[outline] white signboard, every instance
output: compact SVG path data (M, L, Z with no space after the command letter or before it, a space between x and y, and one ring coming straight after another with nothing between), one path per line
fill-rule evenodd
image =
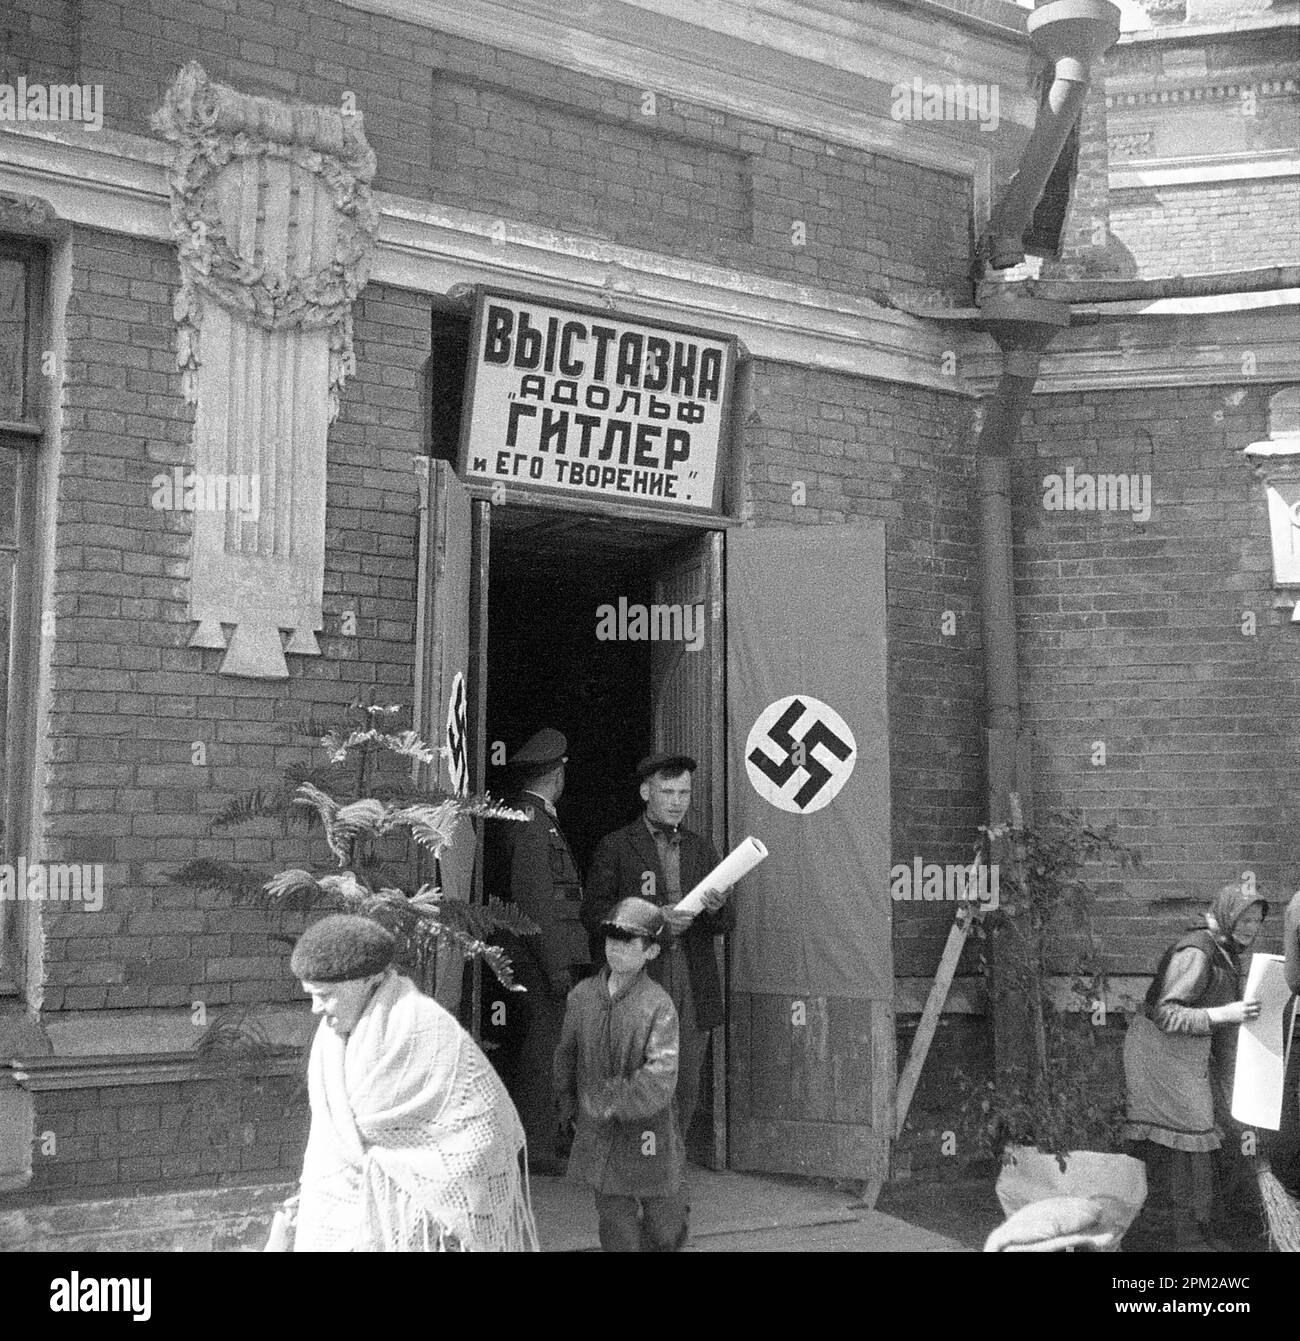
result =
M1248 1126L1278 1131L1284 1097L1283 1086L1287 1040L1284 1036L1284 1012L1291 995L1285 980L1284 959L1280 956L1256 953L1252 957L1243 999L1260 1001L1262 1010L1258 1018L1240 1025L1231 1109L1232 1117Z
M613 318L606 314L482 290L479 295L473 330L459 474L468 483L501 484L508 498L511 487L684 511L717 511L721 500L721 450L729 417L736 344L731 337Z

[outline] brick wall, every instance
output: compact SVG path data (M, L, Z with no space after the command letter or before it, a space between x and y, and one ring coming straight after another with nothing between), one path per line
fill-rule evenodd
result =
M80 230L74 241L76 267L67 325L69 341L55 559L56 632L49 731L51 763L45 806L46 859L104 863L104 910L45 911L45 1009L51 1010L295 999L298 992L268 931L281 930L279 920L255 909L229 908L227 896L180 888L171 873L191 858L237 860L274 869L303 863L304 849L265 822L212 835L211 819L233 795L277 780L279 767L307 752L292 725L305 708L326 714L376 686L385 699L410 697L415 609L416 494L408 458L421 450L420 374L429 349L429 299L377 286L370 287L355 311L357 369L329 438L322 657L292 659L289 680L280 686L215 675L224 653L190 648L187 591L192 515L151 508L151 477L190 460L191 411L183 402L174 365L171 308L176 263L166 247ZM355 614L356 636L341 634L346 612Z
M1271 178L1258 181L1235 181L1124 189L1111 193L1111 226L1116 237L1131 253L1139 276L1146 277L1254 268L1300 262L1300 235L1295 227L1300 214L1300 178Z
M590 77L425 28L349 10L331 0L271 4L256 0L137 0L136 4L83 0L80 36L82 80L105 84L106 126L142 135L180 65L197 58L212 77L250 93L335 105L352 92L379 160L376 188L406 195L803 282L854 290L873 284L934 288L964 301L969 289L972 203L968 184L947 174L816 140L659 95L650 104L646 90Z
M1073 803L1098 822L1118 820L1120 837L1142 851L1143 869L1109 886L1098 923L1110 972L1146 973L1175 932L1197 918L1215 889L1249 869L1270 898L1287 897L1300 880L1293 838L1300 809L1293 765L1300 735L1300 630L1272 606L1271 552L1263 486L1236 453L1267 434L1267 400L1276 387L1190 386L1037 397L1023 430L1016 484L1017 594L1025 717L1036 733L1036 783L1039 808ZM1044 510L1044 478L1074 465L1076 472L1150 474L1154 499L1150 520L1141 525L1128 513ZM1266 924L1264 949L1277 948L1280 915ZM1105 765L1092 764L1095 741L1106 743ZM1255 614L1256 634L1243 634L1245 612Z
M887 529L887 616L892 816L892 862L968 860L978 824L983 820L982 670L974 523L970 505L973 477L966 403L933 391L783 365L756 363L750 403L739 414L744 452L744 493L758 521L819 524L866 519L884 521ZM953 915L952 905L894 904L895 973L933 975ZM792 504L792 485L798 480L806 485L806 504ZM955 634L943 633L945 611L955 616Z
M38 1094L33 1180L23 1192L5 1196L7 1211L31 1203L62 1199L92 1200L107 1196L264 1182L295 1175L300 1168L308 1123L305 1080L297 1076L251 1076L49 1091Z
M77 67L79 5L76 0L7 0L0 10L0 82L15 84L21 74L31 83L56 83L71 78Z

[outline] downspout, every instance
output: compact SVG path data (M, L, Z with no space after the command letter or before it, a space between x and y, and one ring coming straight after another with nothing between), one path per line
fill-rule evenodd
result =
M981 601L986 670L988 812L993 825L1009 818L1011 792L1030 797L1028 759L1021 768L1018 654L1013 594L1013 550L1010 497L1014 445L1036 381L1039 359L1057 329L1070 325L1069 307L1019 295L980 296L986 326L1004 353L1003 374L987 402L976 448ZM1005 268L1024 260L1022 239L1062 149L1082 107L1093 64L1119 37L1119 10L1107 0L1053 0L1030 14L1026 23L1034 49L1055 62L1055 78L1015 175L993 212L981 246L994 268Z
M982 629L985 653L988 816L992 826L1013 818L1012 795L1020 798L1019 814L1029 819L1032 799L1031 755L1022 737L1017 634L1014 603L1014 563L1011 499L1014 447L1037 380L1040 358L1058 329L1070 325L1070 307L1017 293L989 293L983 284L976 290L985 325L1003 353L1003 374L986 403L976 448ZM1016 173L994 209L980 249L992 269L1005 269L1024 260L1023 238L1054 167L1083 106L1093 63L1119 39L1119 10L1105 0L1055 0L1036 9L1026 22L1033 49L1054 62L1054 79ZM1005 936L1022 933L999 927L990 944L991 1005L996 1071L1000 1077L1039 1076L1045 1067L1039 986L1007 977ZM1018 855L1002 844L989 854L993 863Z
M1056 0L1036 8L1025 23L1034 50L1054 63L1054 78L1016 172L993 210L984 236L985 252L993 269L1005 269L1024 261L1023 238L1066 141L1082 109L1093 65L1119 38L1120 10L1106 0Z

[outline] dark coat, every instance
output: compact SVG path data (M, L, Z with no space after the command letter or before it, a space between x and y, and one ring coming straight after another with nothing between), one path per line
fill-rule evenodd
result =
M668 903L666 881L655 842L642 815L638 819L601 839L593 856L582 906L582 922L595 939L603 919L617 902L628 897L647 897L659 906ZM709 1030L724 1023L724 1002L713 942L715 936L731 931L736 917L731 899L716 913L702 912L681 937L685 951L697 1027ZM721 860L708 840L683 828L681 832L680 872L683 897ZM649 966L652 977L661 978L663 955ZM653 892L647 894L646 872L654 873Z
M486 893L514 903L541 928L541 935L509 938L511 955L529 961L548 984L559 981L572 965L590 964L588 942L580 919L582 889L576 864L564 836L539 799L526 791L511 803L531 813L528 821L494 821L490 828L485 875Z
M561 1039L554 1058L554 1083L561 1119L575 1121L575 1132L566 1175L605 1194L644 1197L671 1195L681 1187L684 1168L684 1148L673 1105L678 1069L679 1029L677 1014L667 993L643 971L613 999L608 990L608 968L582 982L569 994Z

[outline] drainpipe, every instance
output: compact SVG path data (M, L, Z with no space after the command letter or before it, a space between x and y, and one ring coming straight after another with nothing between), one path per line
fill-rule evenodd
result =
M976 446L979 560L981 583L981 615L985 653L987 772L989 823L996 825L1010 819L1010 794L1018 791L1026 808L1031 797L1028 758L1022 749L1017 646L1013 588L1012 481L1013 448L1037 379L1041 355L1057 331L1069 323L1069 309L1058 305L1031 301L1017 306L1034 308L1033 319L1022 313L1014 320L995 320L985 325L1003 352L1003 372L995 390L982 406L983 418Z
M1010 792L1019 790L1027 807L1029 796L1028 768L1018 767L1020 724L1017 642L1014 612L1010 492L1013 449L1037 376L1039 359L1057 329L1070 325L1069 307L1027 296L1021 291L989 294L982 285L978 299L984 320L1004 354L1003 375L987 403L977 445L979 543L986 678L989 810L991 824L1008 819ZM1105 0L1054 0L1036 9L1026 22L1034 49L1055 62L1056 76L1018 169L996 207L985 235L985 249L996 269L1024 260L1021 240L1083 103L1093 63L1119 38L1119 10Z
M1037 379L1040 359L1057 330L1070 324L1069 306L1028 296L1022 289L998 293L981 284L976 295L985 326L1003 353L1003 374L987 402L976 447L981 605L986 672L988 814L992 825L1012 818L1011 794L1021 796L1021 814L1030 819L1031 780L1029 751L1022 749L1011 513L1013 449ZM993 269L1004 269L1024 261L1023 237L1067 138L1082 109L1093 63L1119 38L1119 10L1105 0L1055 0L1036 9L1026 23L1034 49L1055 63L1054 81L1014 177L993 212L980 249ZM1002 931L992 937L990 961L991 993L996 1070L1001 1077L1036 1072L1031 1001L1007 979L1001 967L1007 957ZM1008 855L1004 850L989 854L994 862Z
M1035 9L1025 23L1034 50L1054 63L1054 79L1016 172L992 213L985 235L985 252L992 269L1006 269L1025 260L1022 239L1069 134L1081 112L1093 65L1118 39L1120 11L1106 0L1054 0Z

